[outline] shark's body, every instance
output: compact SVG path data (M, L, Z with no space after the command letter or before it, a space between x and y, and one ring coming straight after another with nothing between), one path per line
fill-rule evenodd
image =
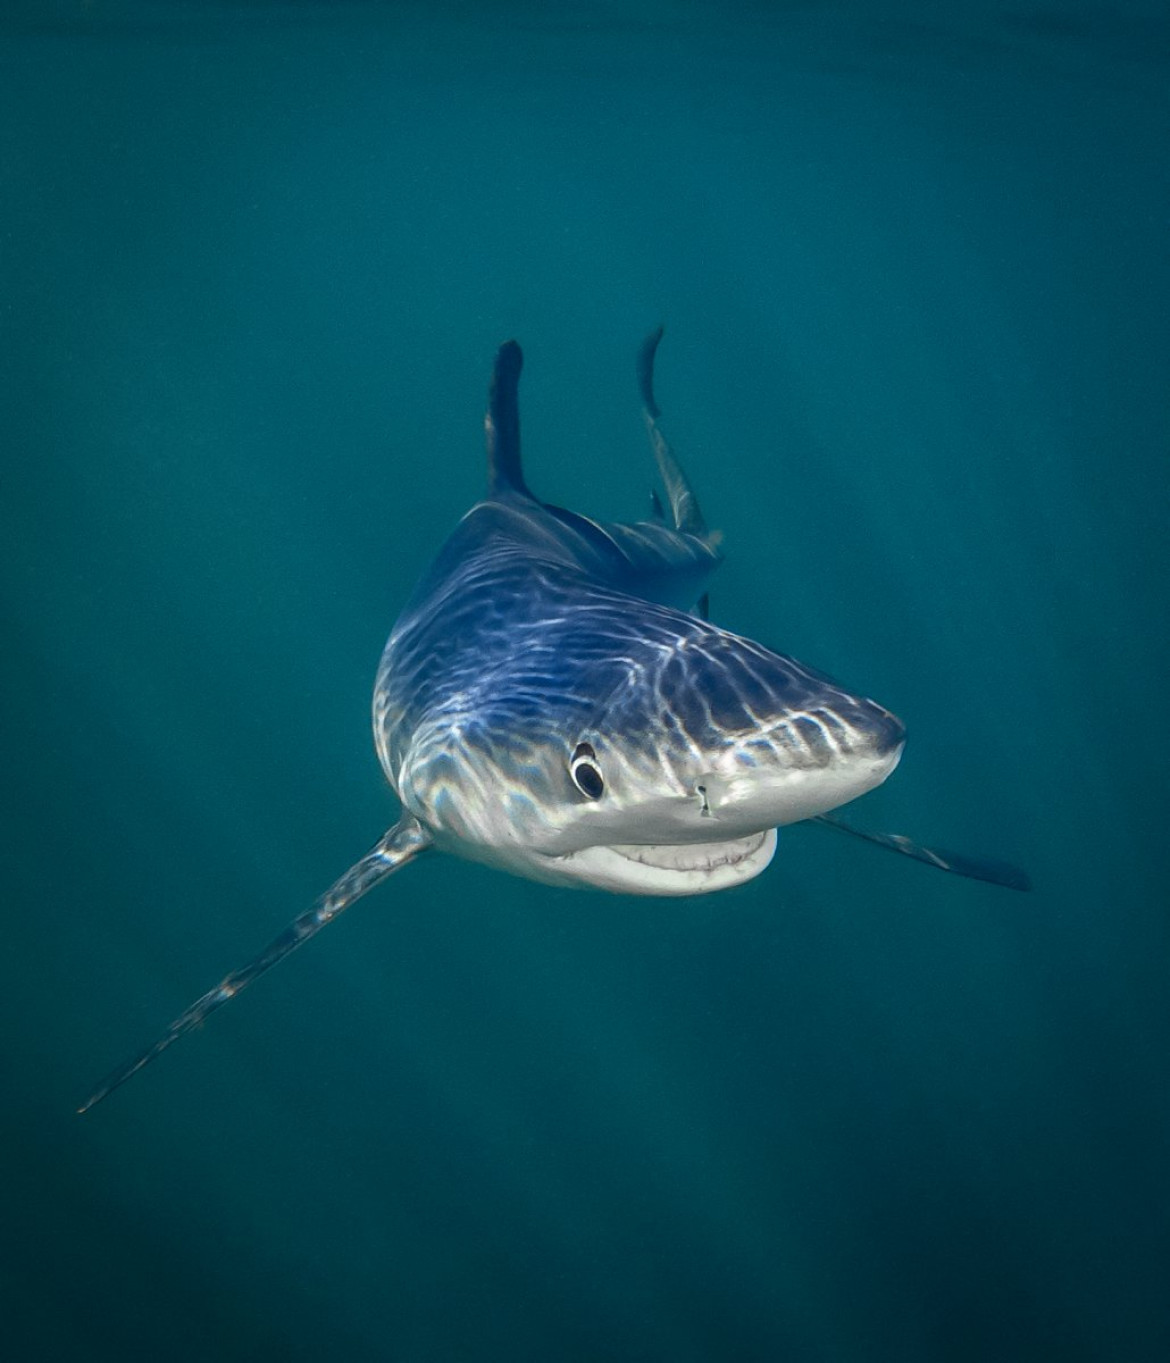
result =
M803 666L688 613L719 559L706 538L657 524L602 526L507 488L470 510L409 603L386 646L375 689L375 739L388 780L437 846L537 879L659 894L691 894L735 884L765 869L777 826L825 812L875 786L895 765L904 739L900 723L883 708L849 694ZM572 781L571 755L585 744L604 783L599 798L591 798ZM733 798L737 785L769 806L763 814ZM605 853L614 844L639 851Z
M81 1109L90 1107L385 877L427 848L453 852L532 879L640 894L681 895L719 890L758 876L774 855L777 827L813 817L843 827L830 812L881 783L897 765L906 735L894 714L797 661L713 625L694 611L720 558L686 479L659 429L651 375L660 331L643 348L639 365L644 414L670 506L670 519L606 525L539 501L528 491L521 468L517 395L522 356L513 342L498 353L487 417L489 495L464 517L414 592L387 641L374 688L374 735L381 764L404 809L399 821L362 860L250 964L233 973L178 1018L159 1041L110 1076ZM919 847L898 835L858 834L946 870L1023 888L1027 880L1012 868Z

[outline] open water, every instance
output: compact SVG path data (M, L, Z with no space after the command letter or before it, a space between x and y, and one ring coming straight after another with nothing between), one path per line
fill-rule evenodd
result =
M0 13L0 605L3 609L0 1350L6 1359L933 1363L1033 1360L1157 1363L1170 1357L1167 729L1170 24L1154 0L776 3L255 3L10 0ZM898 711L911 730L902 768L855 812L859 823L1023 863L1036 881L1030 897L961 881L811 826L785 830L771 871L735 893L668 903L549 889L435 856L409 868L84 1119L73 1111L100 1077L303 908L395 818L369 739L369 692L383 639L419 572L483 485L482 406L494 347L514 335L527 351L521 398L528 480L542 497L606 518L644 515L652 476L632 380L636 343L660 319L663 419L729 555L712 589L713 618L827 670Z

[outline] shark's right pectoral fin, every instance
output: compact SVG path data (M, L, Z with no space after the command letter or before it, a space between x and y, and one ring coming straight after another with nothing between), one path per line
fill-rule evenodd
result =
M351 867L311 908L297 917L252 961L231 973L172 1022L162 1036L133 1059L112 1072L77 1111L84 1114L180 1038L311 937L364 894L431 845L431 836L413 816L405 816L379 840L369 853Z
M875 833L857 828L834 814L821 814L813 820L923 863L961 876L1021 891L1028 891L1032 888L1030 879L1026 872L1012 864L989 858L976 857L943 849L923 846L900 834Z

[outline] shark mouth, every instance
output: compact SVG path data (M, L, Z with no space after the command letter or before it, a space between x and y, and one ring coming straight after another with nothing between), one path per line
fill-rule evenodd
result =
M750 880L767 868L775 853L777 833L772 829L734 840L706 843L668 844L618 844L593 846L557 859L558 870L565 879L618 893L669 896L697 895L717 891Z

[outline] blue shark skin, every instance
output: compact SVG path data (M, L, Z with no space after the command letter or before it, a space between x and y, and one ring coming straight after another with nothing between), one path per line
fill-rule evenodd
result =
M251 962L232 973L178 1017L155 1043L109 1076L79 1110L85 1112L386 877L429 848L460 855L538 881L646 895L692 895L743 884L769 866L780 826L813 818L944 870L1022 889L1028 882L1015 868L919 846L903 836L853 830L832 812L886 780L901 757L906 732L896 715L796 660L720 628L694 612L721 557L684 474L660 429L652 382L659 330L643 346L638 369L646 426L667 494L671 518L610 525L538 501L525 486L520 456L518 398L521 352L511 341L497 355L486 421L489 494L465 515L409 599L390 635L375 680L373 711L375 745L388 781L402 803L402 816L367 855Z
M880 705L850 694L809 669L678 609L680 582L692 601L716 560L705 542L676 534L663 546L677 563L679 578L661 574L653 600L642 561L661 562L654 526L621 528L563 524L547 509L509 494L474 507L395 628L384 654L375 694L375 741L388 780L437 847L540 880L590 884L642 893L693 894L740 882L746 870L735 854L750 851L753 875L767 864L756 855L773 828L828 811L870 789L890 774L902 750L903 729ZM677 869L678 857L662 856L658 877L644 875L650 848L725 848L727 855L704 872ZM613 844L641 849L624 878L617 862L600 881L586 852ZM572 755L586 746L603 786L596 797L582 791L572 779Z

